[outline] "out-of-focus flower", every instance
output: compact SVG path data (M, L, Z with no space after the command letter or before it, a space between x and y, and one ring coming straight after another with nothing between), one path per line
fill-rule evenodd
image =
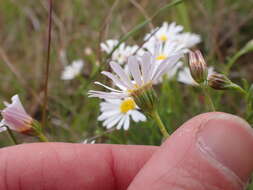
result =
M183 69L179 71L178 75L178 79L177 79L178 81L188 85L198 86L198 83L192 78L190 70L188 67L184 67ZM212 75L214 73L214 69L213 67L209 67L208 70L208 76Z
M191 74L192 78L196 81L195 82L199 83L199 84L204 82L207 81L208 71L207 65L200 51L198 50L194 52L191 51L189 54L189 67Z
M30 130L34 121L32 117L27 114L20 100L18 95L15 95L11 98L12 102L11 104L10 104L6 102L4 103L6 107L1 112L1 114L3 118L0 124L0 132L6 129L6 128L2 126L7 126L12 130L19 132L24 133Z
M169 42L175 41L178 34L179 35L183 30L183 26L179 25L175 25L177 24L174 22L170 24L169 24L166 22L164 22L161 27L158 27L153 30L149 33L145 35L144 40L148 40L149 42L153 43L158 39L159 41L164 43Z
M126 73L122 67L118 64L113 62L110 63L111 68L116 74L116 75L109 72L103 71L102 73L112 80L114 84L118 87L118 89L114 89L110 87L104 85L98 82L96 84L100 85L110 90L112 92L94 91L92 90L88 93L90 97L98 97L104 99L117 99L126 98L131 96L137 92L145 90L148 88L152 88L152 85L156 83L168 70L172 68L173 64L179 60L182 55L178 55L176 54L167 58L157 66L154 62L156 58L151 53L146 52L143 56L130 56L128 59L127 65L130 73Z
M76 60L72 62L72 64L66 66L63 71L61 77L62 80L71 80L73 79L80 74L84 65L84 64L83 60Z
M177 35L176 38L177 43L181 44L182 45L186 48L190 48L201 42L201 38L200 35L199 35L192 33L188 32L184 32L184 33Z
M111 60L120 64L122 64L126 63L128 57L132 55L137 51L138 47L137 45L131 46L126 45L125 43L121 43L119 47L114 51L111 57ZM101 50L107 53L108 54L112 53L111 52L114 48L119 42L120 41L116 40L111 39L109 40L108 40L104 43L102 43L100 44Z
M169 24L165 21L162 26L159 28L155 29L145 36L144 40L148 41L144 44L144 48L156 56L156 63L159 63L168 57L173 55L176 54L181 54L183 55L187 53L191 47L195 45L201 41L201 39L199 35L187 32L183 32L183 26L177 25L173 22L174 23ZM173 78L175 74L180 67L181 63L174 63L173 68L175 69L170 69L167 74L168 78ZM163 81L160 78L159 82ZM153 37L151 35L154 33Z
M89 47L87 47L84 49L84 53L88 56L92 55L93 52L91 48Z
M147 43L155 43L156 40L158 40L163 43L168 43L175 42L185 47L183 48L190 48L201 42L201 37L198 35L193 33L187 32L183 32L183 26L179 25L176 25L175 21L170 24L168 22L164 22L161 27L158 27L156 28L146 35L145 34L144 40L148 40Z
M160 41L157 40L153 43L148 43L144 45L147 50L155 56L155 62L153 63L158 63L158 64L162 62L171 56L175 55L179 55L183 56L186 52L187 54L187 49L183 48L185 47L175 42L162 44Z
M165 60L172 56L176 55L180 55L180 57L184 57L182 56L188 51L184 47L174 42L161 44L161 42L157 41L154 43L150 43L146 44L146 48L149 52L153 52L155 58L154 61L155 66L157 67ZM180 67L181 66L181 62L173 62L169 63L170 65L170 69L166 72L168 79L170 79L174 77L177 71ZM158 83L162 82L162 78L161 78L156 82Z
M138 108L137 106L132 98L128 98L124 99L107 99L99 105L102 113L98 118L99 121L103 121L103 126L104 126L108 129L112 128L112 127L116 126L117 129L123 128L126 130L129 128L130 124L130 117L134 122L145 121L146 121L146 117L140 112L139 113Z

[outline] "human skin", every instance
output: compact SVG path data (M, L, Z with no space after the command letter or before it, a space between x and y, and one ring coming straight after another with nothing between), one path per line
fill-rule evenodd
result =
M95 144L45 143L26 144L4 148L0 149L0 190L6 190L119 190L163 190L167 189L174 190L241 190L245 188L253 168L253 132L249 125L243 120L235 116L223 113L214 112L198 115L184 124L159 147L151 146L117 145Z

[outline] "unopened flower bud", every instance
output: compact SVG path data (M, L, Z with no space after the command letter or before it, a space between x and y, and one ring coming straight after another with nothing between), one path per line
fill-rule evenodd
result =
M205 61L200 51L198 49L197 51L189 53L189 66L192 78L199 84L205 82L207 80L208 72L207 66Z
M223 90L228 89L232 87L233 87L234 83L232 83L232 82L229 78L222 74L216 73L212 74L208 79L208 85L214 89L219 90Z

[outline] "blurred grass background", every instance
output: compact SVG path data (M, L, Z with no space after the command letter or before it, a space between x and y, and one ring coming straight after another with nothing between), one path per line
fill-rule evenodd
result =
M153 122L133 124L129 131L117 130L106 130L96 119L99 113L99 99L88 99L86 94L88 89L94 88L91 80L92 74L100 66L106 64L102 60L105 55L100 51L99 44L104 41L111 38L118 38L129 31L135 26L146 19L171 1L165 0L74 0L53 1L53 18L51 59L49 83L48 126L44 129L52 141L80 142L88 138L96 139L97 143L147 144L154 145L160 145L162 137ZM26 109L36 120L41 120L42 109L43 87L45 75L46 54L48 5L46 0L0 0L0 68L1 72L0 79L0 102L9 100L12 95L19 94ZM202 35L203 42L198 46L204 53L209 65L215 66L216 70L222 72L226 67L227 61L249 41L253 38L253 0L238 1L234 0L185 0L184 3L160 13L152 22L127 41L128 44L141 44L145 33L155 26L160 26L162 22L166 21L170 22L175 21L185 27L186 31L190 31ZM175 81L167 81L157 89L161 95L160 100L160 114L171 132L187 120L195 115L206 111L201 92L197 88L181 84ZM231 92L219 93L211 91L218 110L245 116L245 101L236 93ZM239 58L229 75L231 79L242 85L245 78L250 85L253 80L253 53L249 53ZM61 81L60 76L64 66L76 59L82 59L86 61L82 76L72 81ZM11 144L6 134L2 133L0 137L0 146L5 146ZM15 133L20 142L34 142L35 138L20 135ZM98 75L96 80L104 80L104 78Z

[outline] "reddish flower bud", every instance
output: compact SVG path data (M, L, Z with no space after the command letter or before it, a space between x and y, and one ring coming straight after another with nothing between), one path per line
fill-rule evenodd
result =
M207 66L205 61L200 51L198 49L197 51L189 53L189 66L192 78L198 83L202 83L207 80L208 72Z

